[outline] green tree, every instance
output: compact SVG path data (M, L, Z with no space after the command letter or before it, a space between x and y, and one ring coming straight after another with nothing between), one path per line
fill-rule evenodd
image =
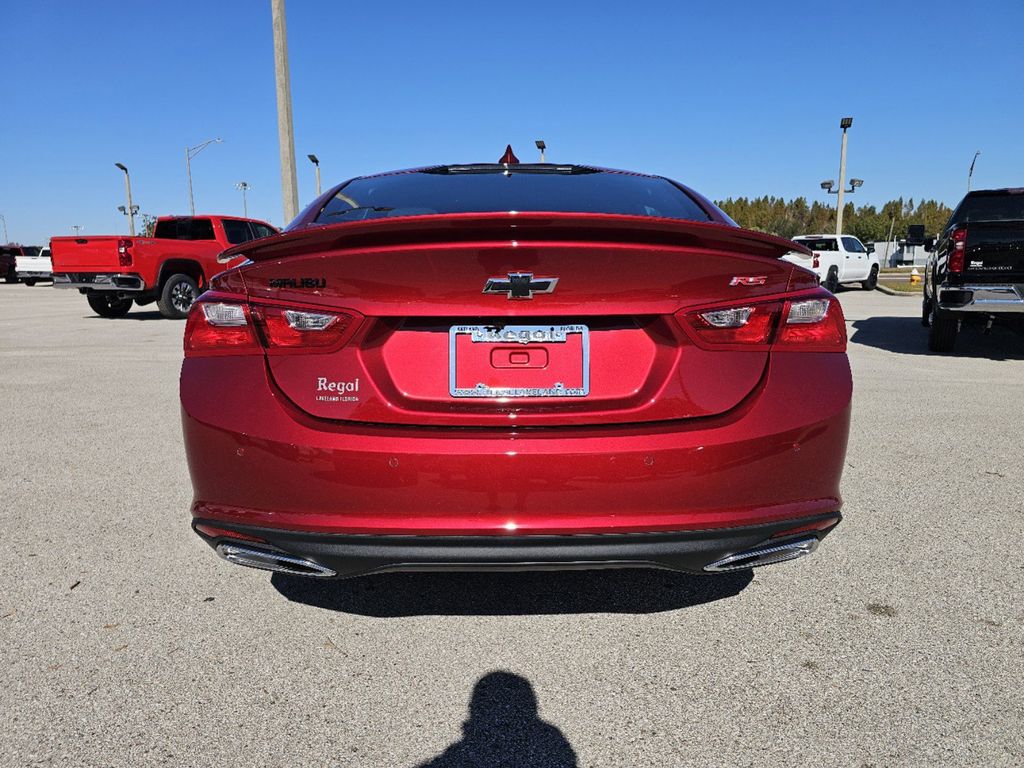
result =
M815 201L810 204L803 196L787 201L782 198L764 196L756 198L729 198L715 203L742 227L790 238L803 234L834 232L836 212L835 207ZM907 200L900 198L886 203L879 209L872 205L857 207L851 201L844 206L844 230L864 241L882 241L889 236L890 228L895 238L905 237L908 224L924 224L928 234L937 234L944 227L952 209L937 200L923 200L915 205L913 199Z

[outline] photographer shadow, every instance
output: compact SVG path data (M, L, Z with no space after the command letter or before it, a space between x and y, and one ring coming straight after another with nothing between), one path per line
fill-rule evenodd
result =
M494 768L574 768L577 764L577 757L571 745L558 728L539 718L537 698L529 681L521 676L506 671L495 671L487 674L475 684L469 705L469 717L462 725L463 737L437 756L416 768Z

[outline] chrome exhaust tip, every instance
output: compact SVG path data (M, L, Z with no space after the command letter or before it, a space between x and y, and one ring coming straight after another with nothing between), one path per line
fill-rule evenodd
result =
M219 556L229 562L243 566L283 573L320 578L327 578L337 576L336 572L319 564L309 560L292 557L281 553L241 546L228 543L221 543L216 546L216 551Z
M748 569L787 561L810 555L817 547L820 540L816 537L807 537L772 546L764 545L732 554L715 561L703 568L705 572L724 572Z

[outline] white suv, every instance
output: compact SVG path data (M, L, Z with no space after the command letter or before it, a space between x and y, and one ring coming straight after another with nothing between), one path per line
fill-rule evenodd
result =
M826 289L834 293L840 284L859 283L866 290L872 290L876 287L879 270L878 256L873 252L869 252L857 238L847 235L840 236L823 234L796 236L793 241L811 250L814 256L809 257L797 252L788 253L783 259L815 272Z

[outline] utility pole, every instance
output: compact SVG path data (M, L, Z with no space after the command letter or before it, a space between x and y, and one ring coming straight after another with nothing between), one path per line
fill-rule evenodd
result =
M285 224L290 222L298 215L298 198L291 97L284 0L271 0L276 82L276 90L283 207Z
M133 237L135 236L134 216L137 209L133 206L129 171L124 164L118 162L114 165L124 172L127 202L127 206L124 212L128 216L129 222L129 235Z
M852 126L853 121L852 117L845 117L841 119L840 126L842 130L841 156L840 163L836 227L836 233L837 237L842 235L842 229L844 209L844 192L846 165L847 143L847 129Z
M3 225L3 231L4 243L8 243L9 241L6 220L4 216L0 213L0 221Z
M972 162L970 166L968 177L967 187L967 191L970 192L971 190L971 180L976 161L981 152L979 149L974 155Z
M243 200L243 213L245 218L248 218L247 207L247 190L251 188L247 182L243 181L236 183L235 188L242 192Z

